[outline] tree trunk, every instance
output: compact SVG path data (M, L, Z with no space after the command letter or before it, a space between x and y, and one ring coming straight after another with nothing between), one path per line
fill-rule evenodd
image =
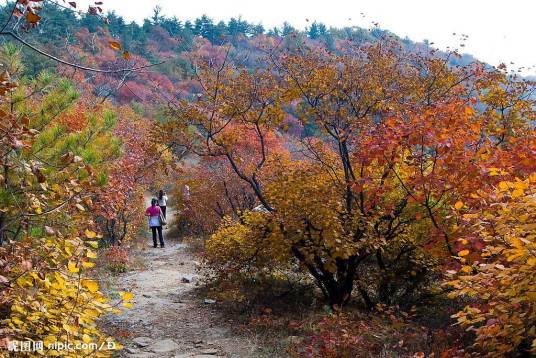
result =
M107 220L107 228L109 239L111 245L114 245L116 241L116 228L115 230L116 220L114 219L110 219L112 220Z
M6 228L4 228L5 217L5 213L4 212L0 212L0 246L3 246L3 244L5 237ZM6 164L3 167L3 172L4 182L2 183L5 191L6 190L7 192L8 186L8 182L9 168Z
M339 308L348 303L351 297L354 286L354 282L356 278L357 267L364 257L353 256L346 260L339 259L337 262L337 270L335 274L328 271L323 267L323 262L319 257L315 257L315 263L307 262L298 247L294 246L291 251L299 261L307 267L310 273L316 281L317 285L321 290L325 298L333 308Z
M0 246L3 246L4 237L5 229L3 228L4 222L4 215L6 215L2 212L1 214L0 212Z

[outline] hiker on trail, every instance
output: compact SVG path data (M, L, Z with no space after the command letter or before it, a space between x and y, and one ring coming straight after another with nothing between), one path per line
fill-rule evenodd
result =
M158 247L156 234L158 233L160 243L160 247L163 248L164 246L164 242L162 230L162 225L166 223L163 220L163 213L160 207L157 206L158 200L154 197L151 201L151 206L146 209L146 215L149 219L149 226L152 232L153 244L155 248Z
M168 198L166 194L163 190L161 190L159 191L158 200L158 206L161 208L164 218L166 218L166 212L167 202Z

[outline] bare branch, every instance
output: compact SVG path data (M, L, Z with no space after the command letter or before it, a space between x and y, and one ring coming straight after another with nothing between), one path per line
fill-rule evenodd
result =
M77 64L63 60L48 53L44 51L29 43L15 33L8 31L9 32L4 31L0 32L0 36L9 36L11 37L25 46L42 55L59 63L78 69L91 72L104 73L109 74L129 72L133 72L144 69L160 65L166 62L164 61L161 62L137 67L126 68L115 70L107 70L89 67Z

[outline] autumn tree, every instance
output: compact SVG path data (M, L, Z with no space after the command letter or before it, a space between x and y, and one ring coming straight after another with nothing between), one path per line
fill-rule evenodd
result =
M535 173L523 178L500 181L495 192L477 194L473 205L461 210L459 214L461 221L471 228L470 233L460 239L460 246L457 254L460 264L459 269L448 273L453 276L447 285L454 289L448 296L465 298L471 301L464 309L453 316L457 322L468 330L476 333L474 348L488 356L496 357L517 354L536 354L536 309L536 288L534 284L534 278L536 262L535 240L536 206L534 191L536 184Z
M504 153L494 145L482 111L475 110L479 93L487 93L493 78L478 65L450 69L447 58L405 52L397 43L386 43L348 48L337 55L320 50L301 47L279 54L269 53L270 67L264 66L255 71L246 71L228 60L229 51L214 62L201 58L195 63L202 92L194 102L182 101L175 110L184 123L196 128L198 137L190 142L198 155L225 158L237 176L250 186L265 211L244 216L247 220L226 223L207 245L215 253L214 265L234 262L229 247L234 242L260 242L272 256L293 257L313 278L332 305L344 304L349 300L355 287L366 304L372 308L376 302L392 303L417 298L438 274L439 263L453 255L454 232L449 214L460 198L482 184L482 171L478 164L483 154L493 151L493 161ZM303 139L292 157L281 155L267 148L266 138L279 132L285 107L292 109L303 124L313 122L320 131L316 137ZM256 161L243 161L239 154L236 130L253 133L247 137L255 143ZM253 262L258 251L251 250ZM217 250L220 244L227 250Z
M184 214L179 219L183 228L191 233L210 235L215 232L224 217L232 217L238 220L244 211L251 210L256 206L257 200L249 185L238 178L232 169L228 165L225 159L210 157L206 157L194 165L184 165L183 174L178 182L176 182L177 192L175 196L182 199L178 202ZM188 198L183 197L182 190L186 185L189 189L190 194Z
M150 186L167 178L166 174L170 175L175 172L174 159L171 149L152 140L158 133L158 126L150 120L134 113L130 108L123 107L118 110L119 121L113 132L114 136L121 142L121 152L119 157L111 163L106 174L106 185L99 187L94 191L95 203L95 215L102 226L107 243L113 245L119 245L138 234L140 229L145 223L146 219L144 215L144 193L153 188Z
M98 283L89 275L96 257L99 235L94 231L92 189L105 184L103 178L107 164L119 155L120 144L111 132L117 116L109 109L103 108L87 115L70 109L83 109L83 101L70 83L45 73L35 80L17 85L4 72L1 93L2 138L0 150L2 172L0 194L0 231L3 241L0 251L0 279L2 286L0 301L2 316L2 342L4 346L10 341L38 340L45 342L45 354L53 356L61 353L47 345L56 342L90 343L105 344L114 340L97 329L96 321L101 315L117 311L100 291ZM100 356L111 356L111 351L96 352L89 348L85 353ZM125 305L129 306L130 294L124 293ZM64 355L73 356L75 351L62 351Z

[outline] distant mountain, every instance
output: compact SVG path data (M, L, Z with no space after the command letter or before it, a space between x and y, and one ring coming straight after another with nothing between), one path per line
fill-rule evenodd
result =
M113 81L100 75L87 77L83 82L97 95L110 96L120 102L146 102L154 100L155 89L163 96L175 96L188 93L195 93L196 89L191 80L193 75L187 56L194 48L203 48L209 52L215 47L231 43L238 53L243 52L249 55L240 61L246 66L255 66L255 62L262 54L260 47L280 41L302 42L313 47L318 46L334 53L351 44L361 44L387 38L397 38L408 50L426 52L432 50L428 42L416 43L407 38L401 39L387 30L377 28L367 29L356 27L333 28L313 21L305 30L299 30L286 23L279 27L265 29L262 25L250 23L240 18L233 18L227 22L219 21L203 16L192 21L183 21L175 17L165 17L157 7L152 16L145 19L141 25L135 22L128 23L115 13L109 13L107 23L98 17L89 15L80 16L53 3L46 2L42 11L43 21L37 29L21 35L30 43L66 60L107 69L119 68L127 66L126 58L136 66L165 61L165 63L141 74L114 79L121 85L115 92ZM23 48L26 75L31 77L46 69L56 69L56 63ZM475 61L473 56L465 54L460 56L450 56L449 61L452 66L463 66ZM0 21L4 21L11 11L7 4L0 8ZM115 51L109 47L110 41L120 43L121 51ZM4 37L0 41L7 42Z

